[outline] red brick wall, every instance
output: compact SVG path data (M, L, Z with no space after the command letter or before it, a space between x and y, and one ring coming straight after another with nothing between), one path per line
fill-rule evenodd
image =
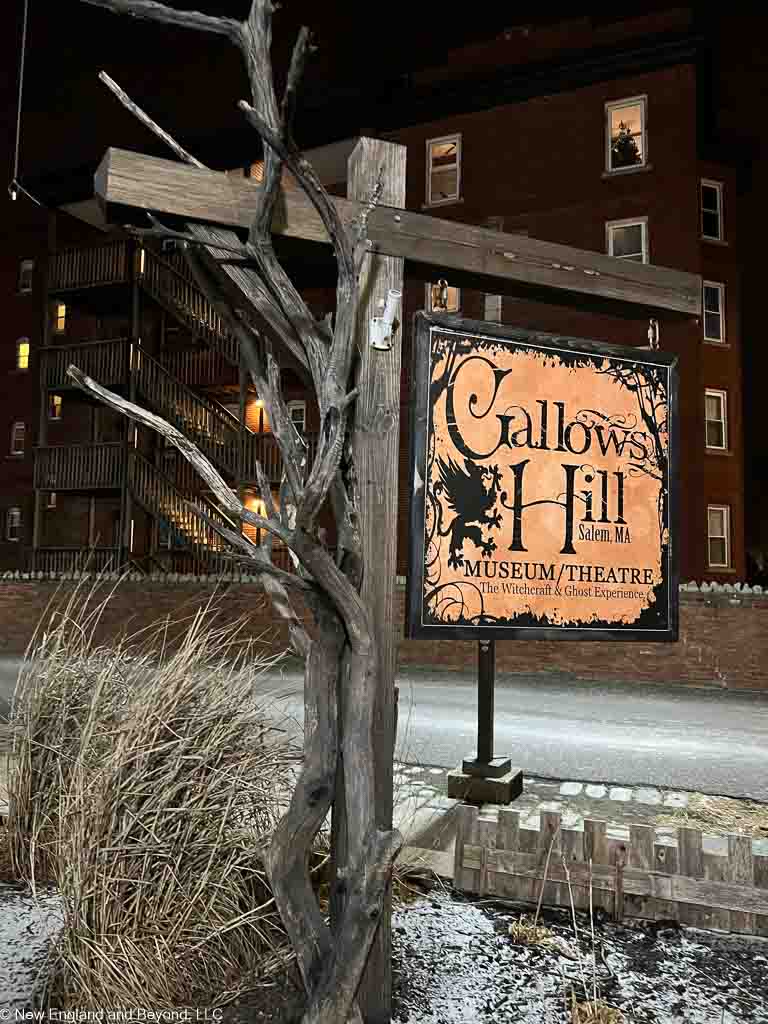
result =
M678 644L578 642L497 641L498 671L531 675L558 673L580 680L612 680L768 691L768 596L733 592L682 592L681 597L681 638ZM122 583L102 616L99 640L123 631L135 632L169 615L173 621L191 614L208 601L214 589L209 584L143 580ZM2 580L0 584L0 655L17 654L24 650L57 585L53 582ZM399 646L400 669L422 666L449 671L474 671L477 645L467 642L403 639L405 588L397 587L394 630ZM222 620L233 621L244 615L250 616L249 634L257 637L266 631L272 648L284 647L287 633L268 609L259 586L253 583L221 584L218 593ZM64 583L63 592L68 593L74 584Z

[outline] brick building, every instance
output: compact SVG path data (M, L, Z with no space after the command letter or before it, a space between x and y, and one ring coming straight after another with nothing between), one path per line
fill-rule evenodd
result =
M378 125L363 130L406 144L408 152L407 207L452 219L699 274L704 278L703 319L661 323L661 347L679 356L681 376L681 571L683 579L743 579L745 568L741 336L737 171L705 142L699 47L690 12L676 9L626 20L589 18L517 28L449 55L444 65L410 75L407 91ZM32 209L26 248L16 234L0 260L6 326L13 338L1 349L0 384L8 453L2 463L2 568L69 569L93 546L95 565L130 559L144 568L215 566L219 540L187 500L210 516L218 515L178 456L68 387L64 370L70 362L184 427L253 506L253 464L258 458L276 485L281 467L258 397L241 374L237 348L185 271L180 257L83 223L84 208L66 204L81 197L58 182L52 193L59 210L47 217ZM431 279L407 275L404 301L399 572L405 573L410 330L412 314L440 300L465 316L629 345L647 345L645 322L455 288L438 267ZM312 445L317 413L288 364L283 377L293 415ZM345 158L352 146L339 143L315 152L331 190L343 192ZM332 296L319 280L310 298L318 315L331 310Z

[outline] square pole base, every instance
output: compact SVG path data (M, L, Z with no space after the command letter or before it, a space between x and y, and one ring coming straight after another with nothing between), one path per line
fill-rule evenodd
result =
M504 757L496 757L489 761L481 760L477 758L472 758L464 759L462 763L461 770L463 774L486 778L500 778L511 772L511 762L510 758Z
M459 769L448 774L447 785L449 798L461 800L468 803L481 804L489 803L505 805L510 804L523 793L523 773L521 769L512 769L502 776L497 778L480 777L466 773Z

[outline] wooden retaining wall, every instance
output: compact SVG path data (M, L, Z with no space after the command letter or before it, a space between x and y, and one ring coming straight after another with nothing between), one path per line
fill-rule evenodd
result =
M480 818L478 807L464 804L455 808L457 826L453 876L454 887L480 895L538 902L543 884L543 904L548 906L588 908L592 888L592 906L605 910L616 919L632 918L676 920L686 925L768 937L768 856L752 855L752 838L740 835L728 835L728 855L704 853L702 832L693 828L678 828L676 846L657 841L652 825L631 825L629 842L607 837L605 822L585 819L583 832L562 828L560 813L542 812L539 832L520 827L520 812L500 807L497 821Z

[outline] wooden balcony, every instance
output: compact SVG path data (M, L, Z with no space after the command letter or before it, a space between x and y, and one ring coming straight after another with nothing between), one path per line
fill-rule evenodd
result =
M220 351L211 349L193 350L162 351L158 358L167 371L187 386L196 388L210 387L237 386L239 379L238 369L227 361Z
M92 248L71 248L60 251L52 257L49 274L49 288L53 293L128 282L131 278L131 258L134 247L125 239L112 241Z
M38 489L60 491L88 491L100 489L118 489L122 486L124 457L122 443L102 444L84 444L49 446L40 446L35 449L34 487Z
M73 363L86 374L105 386L115 387L128 381L129 339L120 339L80 343L72 345L41 348L42 373L44 386L48 389L59 389L70 388L74 386L66 372L68 366Z
M119 571L120 548L114 547L84 548L77 546L67 546L63 547L43 547L27 551L27 571L49 573L53 574L60 573L86 572L97 573L105 571L112 572Z

